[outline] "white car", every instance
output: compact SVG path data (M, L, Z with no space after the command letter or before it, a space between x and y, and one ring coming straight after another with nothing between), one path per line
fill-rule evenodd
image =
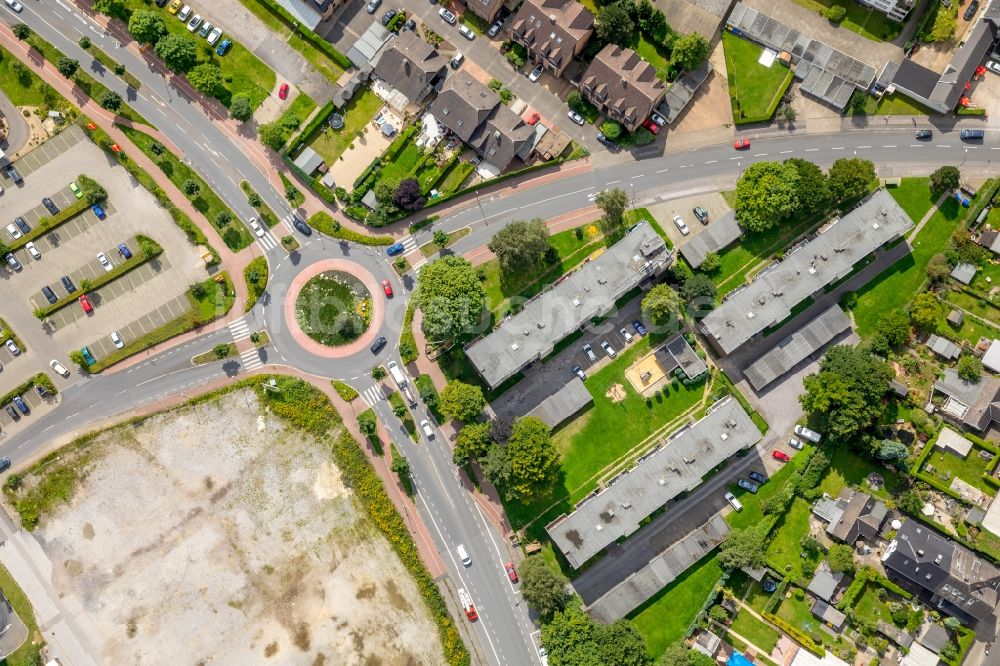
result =
M193 9L188 5L184 5L182 9L177 13L178 20L186 22L191 15Z
M791 437L788 441L788 445L793 448L797 450L802 450L804 446L800 439L795 437Z
M7 225L6 230L14 240L21 238L22 234L20 230L12 223Z
M197 31L201 25L203 21L202 17L198 14L195 14L188 23L187 27L188 31L193 33Z
M736 511L741 511L743 507L739 500L730 492L725 493L725 498Z
M475 39L475 34L473 30L467 26L463 24L460 28L460 33L466 38L471 41Z
M539 650L539 655L541 666L548 666L548 654L546 648L542 647Z
M673 221L676 226L681 233L685 236L689 234L690 232L689 228L679 214L673 216Z
M26 249L32 257L32 258L37 260L41 259L41 254L34 243L29 241L25 246Z
M502 20L497 20L492 24L487 33L490 38L495 37L499 33L501 29L503 24Z
M439 9L439 15L448 23L452 25L456 24L457 18L453 13L443 7Z
M816 443L820 442L822 435L802 425L796 425L794 428L794 433L799 436L810 440Z
M434 433L428 420L425 419L420 422L420 425L425 435L430 439L434 439Z
M623 328L619 329L619 333L621 334L624 339L626 343L631 343L633 337L631 333L629 333L627 329L623 327Z
M114 331L110 334L110 338L112 342L117 349L121 349L125 346L123 341L118 331Z
M21 12L23 9L23 5L16 0L4 0L5 3L9 8L15 12Z
M530 73L529 77L529 81L533 82L537 82L541 76L544 70L543 66L539 65Z
M109 272L114 268L107 256L103 253L98 253L97 258L103 268L107 272Z
M51 360L49 364L53 371L57 372L56 373L65 377L68 377L70 373L65 367L56 360Z
M585 124L585 119L577 112L573 110L569 110L567 115L573 122L581 126Z
M263 237L265 232L262 227L255 218L251 218L247 221L249 225L257 237Z
M650 117L658 126L663 127L666 123L666 119L660 114L655 111L651 113Z
M1000 64L993 60L986 61L985 67L991 71L1000 74Z
M214 46L221 36L222 32L221 28L215 27L209 34L207 38L208 44Z
M609 357L614 357L616 354L616 350L610 345L608 341L603 341L601 344L602 349L606 352Z
M6 347L10 353L14 356L20 355L21 351L14 341L12 339L8 339L5 344Z

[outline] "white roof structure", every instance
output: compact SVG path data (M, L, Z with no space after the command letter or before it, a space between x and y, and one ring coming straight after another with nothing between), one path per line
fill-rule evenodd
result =
M982 359L983 366L994 373L1000 373L1000 340L994 339Z
M910 646L908 654L904 656L900 663L900 666L937 666L939 662L939 657L934 653L919 643L914 643Z
M948 451L955 454L964 459L968 456L974 443L950 428L946 426L943 427L935 444L935 448Z

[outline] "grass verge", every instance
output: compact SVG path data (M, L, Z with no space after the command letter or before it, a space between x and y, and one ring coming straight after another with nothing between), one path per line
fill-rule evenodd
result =
M0 588L15 612L25 625L28 631L28 637L20 647L8 655L0 662L5 666L36 666L43 663L40 651L44 644L44 639L38 628L33 609L26 595L6 568L0 565Z
M346 402L350 402L356 399L360 395L354 388L342 381L338 380L332 380L331 383L337 394Z
M56 395L58 391L51 379L47 374L43 372L32 377L0 397L0 405L6 405L10 403L15 396L19 396L28 392L37 386L43 386L51 395Z
M241 190L247 195L248 201L257 213L260 220L264 221L268 228L272 228L278 224L279 220L273 211L262 199L250 184L245 180L240 183ZM255 207L254 202L260 203Z
M388 235L374 236L360 233L344 227L340 222L335 220L325 211L321 211L310 217L308 221L311 226L318 231L332 237L360 244L374 246L387 246L394 243L394 238Z
M267 287L269 275L269 270L266 257L261 256L253 259L244 269L244 277L248 291L247 301L244 312L248 312L253 308L259 298Z
M400 393L396 391L389 394L388 398L394 412L401 421L403 425L410 437L414 442L418 442L417 428L415 422Z
M448 232L446 241L442 246L433 241L420 246L421 251L425 257L430 257L453 244L470 233L472 229L465 227L449 233Z
M92 43L87 50L94 58L126 83L130 87L136 90L140 89L142 85L141 81L124 69L120 75L116 69L122 66L109 55Z

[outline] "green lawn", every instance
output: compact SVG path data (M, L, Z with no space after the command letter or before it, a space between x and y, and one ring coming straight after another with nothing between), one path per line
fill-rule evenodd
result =
M804 578L803 565L809 563L814 568L818 561L814 560L808 560L802 557L803 551L801 544L801 539L809 533L810 504L800 497L796 496L787 512L782 516L771 536L771 540L766 552L767 559L773 562L779 567L778 571L783 575L787 574L794 580Z
M845 19L841 22L840 27L850 30L875 41L887 41L896 37L901 29L901 25L889 19L885 14L872 9L865 8L848 0L794 0L797 4L822 14L829 7L835 4L845 7L846 11ZM832 25L830 29L835 29Z
M913 221L916 225L933 206L938 197L930 191L928 177L909 177L902 178L899 186L887 188L887 192L891 195Z
M339 130L330 129L326 124L320 125L314 132L312 136L306 138L304 145L308 145L320 155L331 169L335 169L337 161L355 139L355 132L365 127L374 117L383 104L381 99L367 88L363 88L359 93L354 96L344 109L345 126Z
M401 180L410 173L416 165L423 153L414 141L408 141L405 147L397 154L395 158L383 166L381 178L388 181L397 181Z
M951 302L954 292L945 297L946 307L941 310L937 325L937 333L943 336L956 341L965 341L974 346L978 343L981 338L1000 339L1000 329L986 324L972 317L967 314L964 319L962 325L957 328L946 321L947 312L953 307L960 305L956 302Z
M786 463L775 474L771 475L769 482L763 485L756 494L752 494L745 490L734 485L730 489L739 499L744 509L739 512L730 512L726 519L730 526L734 528L745 529L758 524L765 518L761 508L762 503L771 497L779 489L781 485L792 473L796 469L804 465L807 457L800 452L794 456L790 462Z
M802 600L796 598L794 591L791 596L784 599L779 606L775 614L779 617L786 620L794 626L803 631L808 635L818 628L822 626L822 622L813 616L811 610L811 595L805 593ZM798 588L789 588L793 591Z
M862 489L866 492L882 499L889 499L890 491L895 488L899 480L898 475L884 467L876 465L845 448L837 448L832 458L830 467L819 485L819 490L835 498L845 486L854 486ZM881 474L885 482L882 488L876 491L869 487L865 480L872 471Z
M773 593L766 592L759 583L753 581L748 594L743 598L744 603L751 607L759 613L763 612L765 606Z
M731 626L731 630L749 640L756 646L764 651L769 655L776 645L781 635L770 626L759 620L745 610L741 610L736 616Z
M857 292L857 302L853 310L857 332L863 337L869 337L875 332L878 321L884 312L905 307L915 295L926 278L926 267L933 255L944 250L952 233L959 222L963 210L954 199L948 198L915 237L911 237L912 252L903 257Z
M293 117L297 118L300 123L304 123L309 116L317 106L316 102L309 96L303 92L299 92L291 103L282 115L282 119Z
M42 92L45 85L40 78L24 66L19 59L5 49L0 48L0 87L16 106L41 106L46 102ZM52 100L63 100L53 89L52 94Z
M648 39L641 31L635 30L632 34L632 38L627 46L635 51L648 62L656 68L657 77L666 82L669 65L669 53L661 46L656 44Z
M886 94L878 99L865 93L856 90L855 95L864 95L865 102L862 113L856 113L849 105L847 115L856 116L860 115L875 116L920 116L937 115L937 112L927 108L901 95L894 94Z
M682 639L712 590L721 577L722 571L713 552L688 569L682 575L664 588L632 613L630 618L637 630L645 639L650 654L655 660L673 643Z
M793 76L791 69L776 60L770 68L759 65L758 60L762 52L762 47L725 31L722 35L728 74L728 80L733 116L735 124L767 121L771 116L781 97L790 84Z
M28 630L28 636L24 643L13 652L6 656L1 663L5 666L32 666L43 663L40 654L40 649L44 644L44 640L38 629L33 609L27 597L6 568L0 565L0 589Z
M950 484L952 478L957 477L991 496L996 495L996 490L982 479L982 475L988 471L989 463L979 456L981 449L974 446L965 459L948 451L934 451L929 457L923 469L928 474L938 479L946 486ZM929 467L933 466L933 472Z
M857 600L853 607L854 615L860 620L865 620L874 624L880 619L892 625L892 619L890 611L886 603L878 599L878 594L879 586L870 583L866 584L863 594Z
M947 294L946 299L955 305L984 319L1000 326L1000 309L988 302L964 291L954 290Z

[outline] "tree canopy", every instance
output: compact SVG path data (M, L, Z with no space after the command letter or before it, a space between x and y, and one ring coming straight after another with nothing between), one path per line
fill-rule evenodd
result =
M858 158L843 158L835 161L829 170L828 179L830 191L835 201L839 202L860 197L866 193L873 182L878 178L872 161Z
M606 626L597 623L587 614L574 605L561 612L556 612L550 621L542 626L541 643L548 651L550 666L647 666L651 663L643 638L628 620L622 620Z
M709 43L701 34L693 32L677 38L674 42L671 54L671 62L679 65L683 68L689 70L695 69L703 63L709 52Z
M506 272L515 272L537 265L545 254L550 248L549 233L544 221L538 218L528 221L514 221L503 228L495 234L488 245L489 249L497 256L502 270Z
M612 4L605 5L598 11L595 24L596 33L604 42L617 44L628 43L635 29L635 25L631 17L629 9L624 2L619 1Z
M537 613L545 621L552 617L556 613L564 610L568 599L567 588L568 579L559 571L548 565L544 558L539 556L528 557L520 566L519 573L521 584L521 592L530 609Z
M959 358L956 369L959 376L969 382L978 382L982 376L983 368L983 364L977 357L967 354Z
M845 572L849 574L853 573L855 568L855 564L853 556L853 550L852 546L845 544L835 544L830 546L827 556L827 559L833 572Z
M679 296L675 291L665 284L658 284L650 290L642 300L641 305L641 312L646 321L657 327L669 327L678 328L682 319L682 304ZM695 278L691 277L688 282Z
M764 566L764 555L767 538L765 531L758 526L745 529L733 529L724 539L720 547L718 558L720 565L726 568L736 569L745 568L759 568Z
M831 204L831 194L826 174L815 164L807 160L796 158L789 158L784 164L794 166L798 175L798 190L799 212L806 215L810 215L824 210Z
M469 422L476 420L483 412L486 402L480 387L455 380L451 380L440 393L439 402L439 408L442 413L450 418L460 421Z
M715 661L703 653L690 649L682 643L677 643L668 647L664 653L656 662L656 666L715 666Z
M254 114L250 97L247 93L241 92L233 96L230 104L229 111L231 117L242 122L247 120Z
M849 441L855 438L875 421L882 411L882 399L887 391L894 372L889 364L880 360L865 350L845 345L836 345L828 350L820 363L819 372L806 377L804 381L805 392L798 398L804 409L818 421L820 429L825 431L828 437L840 441Z
M742 226L749 231L763 231L796 213L799 209L799 172L794 164L774 162L759 162L751 165L744 171L736 185L735 209L737 218Z
M423 328L432 343L470 335L476 331L482 317L486 296L485 291L472 265L462 257L447 256L422 266L414 299L424 315Z
M600 224L602 231L607 235L611 235L620 230L624 223L624 213L629 201L628 193L619 188L615 188L596 193L595 203L603 212Z
M130 35L138 42L142 44L154 44L167 34L167 30L160 12L147 9L141 9L134 12L129 19L128 28Z
M421 209L424 205L426 200L422 195L419 183L414 178L408 178L400 181L394 193L393 200L396 206L404 210L412 211Z
M910 314L912 322L920 328L928 331L932 331L936 329L938 320L941 314L941 306L939 301L935 294L929 291L924 291L916 296L910 306Z
M468 461L481 459L487 454L492 444L491 433L491 425L489 422L466 423L457 434L455 447L453 451L453 462L459 466L465 465Z
M197 62L197 49L194 41L179 34L169 34L157 41L154 50L155 54L162 59L168 68L179 73L186 73L194 67Z
M932 192L941 193L959 187L960 181L960 172L958 168L953 166L944 165L935 170L930 177L930 185Z
M63 56L58 59L56 64L56 68L64 77L69 78L75 74L79 66L79 61Z
M518 498L530 497L553 481L559 467L559 455L551 441L549 426L536 417L527 416L517 419L514 423L513 430L507 445L507 452L511 470L510 484L504 489L509 497Z

